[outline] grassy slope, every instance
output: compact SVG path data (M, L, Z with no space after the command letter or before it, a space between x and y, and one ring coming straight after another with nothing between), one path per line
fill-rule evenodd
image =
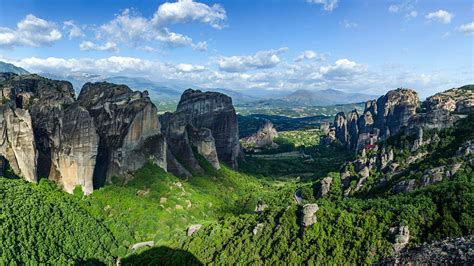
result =
M221 217L253 212L257 202L262 199L266 202L276 202L289 201L294 190L294 182L276 182L260 179L233 171L225 167L218 171L209 170L207 175L193 177L186 181L179 179L165 172L152 164L148 164L136 174L135 179L124 185L111 185L96 191L90 196L84 198L83 205L95 217L106 225L117 239L122 248L119 253L120 257L130 252L126 248L137 242L154 240L157 245L172 245L177 236L184 236L186 228L190 225L196 223L208 225L217 221ZM139 195L141 191L148 191L147 195ZM280 197L281 194L288 194L285 198Z

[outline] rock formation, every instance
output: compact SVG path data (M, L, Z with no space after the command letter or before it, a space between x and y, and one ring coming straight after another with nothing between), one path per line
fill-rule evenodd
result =
M77 102L70 82L51 80L35 75L27 75L1 74L0 93L2 100L0 122L0 129L4 136L0 156L4 157L17 175L23 176L27 180L34 181L38 178L48 178L58 183L68 192L72 192L75 187L79 185L87 195L94 189L104 185L106 181L110 182L113 175L119 175L136 170L144 165L148 160L152 160L161 167L166 168L166 142L160 131L156 108L151 102L146 93L134 92L127 87L106 83L86 84Z
M37 155L31 118L27 110L17 109L6 104L2 104L0 107L0 151L1 169L2 175L5 174L7 162L16 174L23 177L29 181L36 181L37 179L36 168L37 170L36 163Z
M316 204L307 204L302 207L301 225L304 227L307 227L316 223L316 217L313 215L319 210L319 206Z
M332 181L332 178L330 177L326 177L321 180L319 189L317 194L317 198L322 198L328 194L329 193Z
M209 162L216 169L220 169L220 162L223 162L232 167L237 167L237 158L240 153L240 147L238 137L237 117L232 102L231 98L223 94L214 92L202 92L198 90L187 89L183 94L177 108L176 113L167 113L161 116L160 119L163 126L162 131L167 137L167 141L169 149L168 164L168 170L176 175L184 177L189 177L194 173L198 173L203 171L197 159L194 155L192 147Z
M427 98L424 104L428 111L439 110L445 110L451 112L461 112L465 111L474 110L474 85L467 85L459 88L454 88L434 95Z
M376 100L366 102L365 108L361 115L355 110L345 114L340 112L335 116L334 121L326 136L321 137L321 143L326 144L335 140L339 141L347 147L356 150L360 150L364 148L372 149L377 141L384 140L391 136L403 131L409 134L415 133L422 129L439 129L453 126L458 117L452 114L453 111L460 112L474 109L474 90L472 84L458 89L453 89L430 97L422 104L427 112L416 113L417 109L420 105L417 93L409 89L399 89L391 91Z
M376 265L474 265L474 235L468 235L468 236L456 238L449 238L424 244L408 249L402 251L393 258L386 259L375 264Z
M77 101L79 105L89 112L94 122L99 139L98 150L94 172L94 187L101 187L106 183L110 183L112 176L117 176L137 170L150 160L166 170L166 145L165 138L161 133L156 107L152 103L148 96L147 92L134 92L125 85L117 85L105 82L99 83L86 83L83 87Z
M194 225L190 225L187 230L187 236L191 236L195 233L201 229L202 225L203 224L192 224Z
M240 148L238 134L237 116L233 107L231 98L223 94L215 92L202 92L198 90L187 89L182 95L176 112L185 114L186 120L189 124L197 128L206 128L210 129L215 140L215 145L219 160L234 168L237 167L237 158L240 153Z
M274 126L272 122L266 119L261 125L256 133L246 138L243 138L241 141L244 147L248 149L252 149L256 148L257 149L265 147L270 147L275 148L279 146L273 142L274 138L278 137L278 133Z

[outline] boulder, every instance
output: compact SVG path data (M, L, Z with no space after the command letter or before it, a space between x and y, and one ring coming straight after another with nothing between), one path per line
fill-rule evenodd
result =
M194 225L190 225L187 230L187 236L191 236L195 233L201 229L202 225L203 224L192 224Z
M320 187L318 191L317 196L319 198L321 198L325 196L329 193L332 181L332 178L330 177L326 177L322 179L320 183Z
M316 218L314 214L319 210L319 206L316 204L307 204L302 207L302 212L301 223L303 227L307 227L316 223Z
M395 253L399 253L408 243L410 239L410 234L408 226L401 225L397 227L393 227L388 231L393 234L394 234L394 249Z

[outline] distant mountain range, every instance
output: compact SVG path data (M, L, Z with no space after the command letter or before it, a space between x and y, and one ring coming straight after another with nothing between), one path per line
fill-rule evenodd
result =
M325 106L343 104L363 102L376 98L379 96L359 93L347 93L339 90L331 89L327 89L325 90L319 90L315 91L305 90L298 90L286 95L280 97L269 99L260 100L244 104L247 107L264 107L268 106L279 107L291 107L314 106Z
M29 72L22 68L9 63L7 63L0 61L0 72L10 72L21 75L25 74L29 74Z

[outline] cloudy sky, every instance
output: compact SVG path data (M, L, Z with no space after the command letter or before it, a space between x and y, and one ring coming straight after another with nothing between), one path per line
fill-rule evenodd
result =
M240 90L265 89L273 90L320 89L331 88L354 92L379 93L398 87L411 87L426 97L434 92L474 82L474 3L470 0L393 0L261 0L219 1L167 0L170 2L151 0L105 1L24 0L20 1L0 0L0 60L16 64L32 72L72 75L87 73L109 76L123 75L145 77L159 82L180 81L202 87L216 87Z

